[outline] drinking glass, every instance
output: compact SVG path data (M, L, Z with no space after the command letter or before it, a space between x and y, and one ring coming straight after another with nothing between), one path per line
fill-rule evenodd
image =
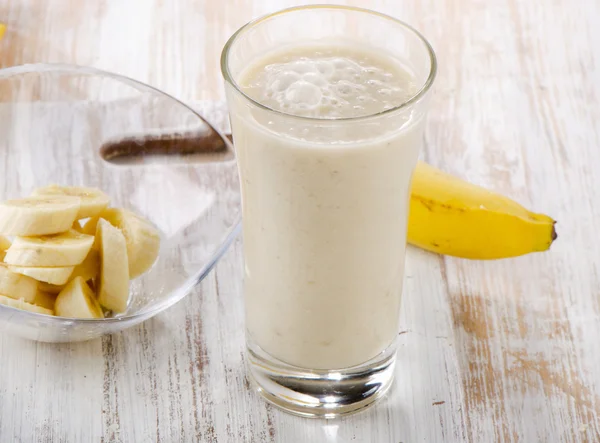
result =
M236 32L225 45L221 60L241 183L244 243L247 358L250 377L266 400L290 412L305 416L330 418L362 409L381 397L392 385L402 288L410 185L422 142L429 92L436 74L436 59L430 44L414 28L389 16L358 8L335 6L307 6L284 10L251 22ZM416 92L401 104L368 116L341 118L316 118L300 116L271 108L247 95L241 85L246 69L270 53L310 45L356 47L374 56L390 57L408 72Z

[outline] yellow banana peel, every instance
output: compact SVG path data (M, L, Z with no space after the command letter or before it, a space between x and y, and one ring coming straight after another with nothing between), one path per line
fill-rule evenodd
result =
M546 215L533 213L511 199L445 173L420 161L414 173L411 195L408 235L408 243L436 253L471 259L498 259L518 256L533 252L546 251L557 237L554 226L556 221Z
M0 23L0 39L1 41L5 33L6 29L6 25L2 23Z

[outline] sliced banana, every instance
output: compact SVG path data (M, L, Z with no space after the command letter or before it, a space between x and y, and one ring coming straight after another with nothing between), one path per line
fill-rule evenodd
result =
M0 203L0 234L15 236L14 241L0 235L0 267L0 303L26 310L52 315L55 308L58 315L79 318L103 318L102 307L115 313L126 311L129 298L129 280L147 271L155 263L160 247L160 233L150 222L128 210L108 208L110 198L97 188L71 187L52 185L34 190L32 197Z
M5 235L32 236L47 235L61 233L69 230L76 219L80 206L80 198L69 196L34 196L21 199L0 202L0 233Z
M97 216L101 212L109 205L110 199L106 194L97 188L52 185L34 190L33 195L36 196L71 196L80 198L80 208L76 218L78 219Z
M0 294L15 299L22 299L26 302L32 303L34 301L37 291L37 282L32 278L12 272L4 263L0 263Z
M54 310L55 303L56 299L56 294L52 294L48 293L38 290L35 298L33 304L50 310Z
M84 261L79 265L75 267L69 278L71 280L77 277L82 277L90 285L90 281L99 275L100 262L99 253L96 249L92 248ZM52 284L48 282L39 281L38 286L41 291L53 294L58 294L67 284Z
M116 313L124 312L126 310L129 296L129 271L127 250L127 246L125 238L121 231L113 226L104 219L100 219L97 226L96 236L97 248L100 253L100 275L97 288L98 300L102 306Z
M114 226L120 229L124 236L126 241L129 266L129 276L132 279L146 272L155 262L159 252L160 244L160 235L157 229L148 221L128 210L116 208L109 208L101 213L101 217L109 222Z
M103 312L93 292L82 277L76 277L60 292L56 299L55 306L56 315L64 317L79 318L104 318Z
M12 265L28 267L60 267L75 266L83 262L90 250L94 242L94 237L80 233L74 230L68 230L70 231L60 234L36 237L16 237L7 252L5 258L5 262Z
M68 282L69 279L73 273L75 267L29 267L9 265L9 269L13 272L27 276L28 276L40 282L48 283L54 285L62 285Z
M23 310L53 316L54 314L53 310L47 309L43 307L32 304L27 302L22 299L17 300L0 294L0 304Z

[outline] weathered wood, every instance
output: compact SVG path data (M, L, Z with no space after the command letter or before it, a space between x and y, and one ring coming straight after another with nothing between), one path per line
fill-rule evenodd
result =
M145 442L163 441L248 442L524 442L583 443L600 441L600 322L598 244L600 185L600 70L600 2L537 2L513 0L373 0L368 6L411 22L431 40L438 54L440 70L427 129L425 159L443 169L510 195L530 207L558 218L559 239L550 253L494 262L473 262L441 257L413 249L409 250L396 385L386 400L361 414L331 422L306 420L286 415L267 405L250 390L243 369L243 325L241 240L236 243L213 272L189 297L162 315L128 331L88 343L56 346L0 336L0 441L88 441L101 434L104 441ZM224 99L218 57L226 38L249 18L302 1L263 0L218 2L206 0L157 1L0 0L0 19L10 27L0 46L0 67L35 61L61 61L103 68L146 81L189 102ZM225 123L224 106L212 110L211 121ZM366 6L358 0L345 3Z

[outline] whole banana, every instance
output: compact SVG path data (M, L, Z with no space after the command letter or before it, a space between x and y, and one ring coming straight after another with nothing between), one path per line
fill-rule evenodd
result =
M408 243L436 253L471 259L495 259L513 257L533 252L546 251L557 237L554 220L547 215L532 213L509 198L464 181L443 172L423 162L419 162L414 173L411 195L408 234Z

